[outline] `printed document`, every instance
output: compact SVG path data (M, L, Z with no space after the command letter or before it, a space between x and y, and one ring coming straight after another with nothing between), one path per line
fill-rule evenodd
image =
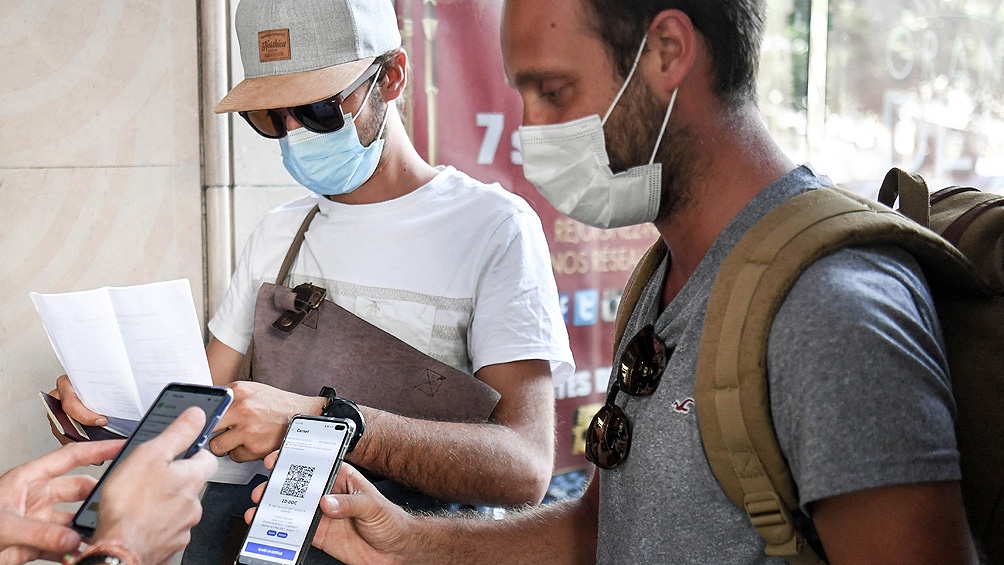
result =
M138 421L167 384L174 382L211 385L212 381L190 285L186 279L125 287L105 287L94 290L53 294L30 293L55 352L82 402L93 411L111 417Z

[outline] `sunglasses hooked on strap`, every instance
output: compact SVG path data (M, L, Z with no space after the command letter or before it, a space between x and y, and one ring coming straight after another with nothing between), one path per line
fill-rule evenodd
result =
M585 450L587 459L602 469L611 469L626 459L630 451L632 426L625 412L614 403L618 392L622 391L633 396L650 396L657 388L673 350L667 348L665 343L650 324L642 328L626 346L617 365L617 377L609 392L605 403L593 418L587 431Z
M330 133L341 129L345 124L341 103L362 84L377 74L380 68L379 63L373 63L353 83L337 94L329 98L316 102L288 108L288 110L305 129L318 134ZM271 139L279 139L288 135L283 114L277 109L263 109L238 112L258 134Z

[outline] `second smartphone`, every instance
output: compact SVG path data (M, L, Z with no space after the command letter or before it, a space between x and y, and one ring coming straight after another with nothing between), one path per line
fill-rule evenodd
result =
M201 408L206 414L206 424L196 440L178 459L191 457L201 449L212 431L233 399L233 394L229 388L222 387L173 383L166 386L152 405L122 449L108 467L95 487L80 507L72 521L72 527L86 538L92 536L96 527L102 487L106 478L119 462L127 456L139 445L157 436L188 408L194 406Z
M301 564L309 548L320 518L319 501L330 490L355 431L355 425L351 420L319 416L298 415L292 419L280 450L279 455L236 561L240 565Z

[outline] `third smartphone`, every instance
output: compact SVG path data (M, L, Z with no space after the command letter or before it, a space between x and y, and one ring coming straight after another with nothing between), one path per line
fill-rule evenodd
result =
M309 548L320 517L319 502L321 497L330 490L355 431L355 425L351 420L318 416L298 415L292 419L280 450L279 455L236 561L240 565L301 564Z

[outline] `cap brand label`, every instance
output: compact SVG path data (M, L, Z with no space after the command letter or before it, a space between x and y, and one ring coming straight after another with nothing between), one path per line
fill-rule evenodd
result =
M259 55L260 63L283 60L290 60L291 56L289 32L288 28L284 29L270 30L258 32Z

